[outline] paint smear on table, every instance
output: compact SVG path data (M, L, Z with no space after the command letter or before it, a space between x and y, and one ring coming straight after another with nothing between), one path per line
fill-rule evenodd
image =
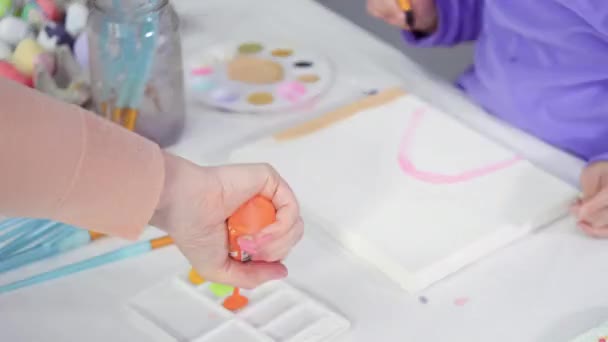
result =
M454 305L459 306L461 307L466 305L470 300L468 297L459 297L461 298L456 298L454 301Z
M414 178L424 182L435 184L451 184L468 181L477 178L483 177L492 173L509 167L523 159L518 156L502 161L484 166L476 169L469 170L459 174L451 175L447 175L435 172L419 170L409 158L408 152L411 148L412 141L420 123L426 111L423 107L414 112L404 135L399 153L398 160L401 168L404 173Z

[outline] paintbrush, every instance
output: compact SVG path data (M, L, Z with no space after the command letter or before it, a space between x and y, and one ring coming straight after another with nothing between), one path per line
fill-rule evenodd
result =
M104 236L104 235L64 225L56 228L53 236L46 240L27 250L20 252L0 261L0 273L6 272L38 261L64 253L86 245Z
M10 228L14 228L15 226L20 224L28 220L27 218L10 218L0 222L0 232L1 232Z
M405 22L406 26L410 29L414 29L415 19L414 14L410 0L398 0L400 8L405 14Z
M128 26L124 28L125 36L121 41L121 54L123 60L120 64L126 73L126 78L123 83L122 87L112 113L112 120L122 125L132 131L134 131L142 100L144 96L146 85L149 79L155 53L156 41L156 36L159 34L158 29L158 14L152 13L144 20L138 24L138 28L134 29Z
M60 223L50 221L46 221L32 220L14 229L21 231L21 234L5 244L4 244L0 250L0 260L4 261L11 256L23 251L41 241L43 241L50 235L54 233L55 229Z
M152 15L142 24L142 32L147 32L140 37L140 51L132 50L128 53L134 57L131 59L132 63L129 67L129 76L127 85L123 93L119 98L118 104L113 116L115 121L122 123L128 129L132 131L134 130L142 101L145 93L145 88L149 78L155 52L157 23L158 19L156 15ZM137 39L134 32L131 39ZM130 45L135 46L135 42Z
M4 293L39 284L48 281L60 278L83 271L91 269L115 262L144 254L153 250L168 246L173 244L173 240L168 236L158 238L141 242L110 252L52 270L12 283L0 286L0 293Z
M15 239L23 235L24 233L24 226L28 223L29 219L21 219L17 218L15 219L9 219L1 223L0 224L0 231L5 231L0 236L0 251L8 244L9 244Z

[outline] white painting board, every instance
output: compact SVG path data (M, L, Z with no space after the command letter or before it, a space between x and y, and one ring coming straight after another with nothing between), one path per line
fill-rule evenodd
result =
M276 341L297 342L315 342L330 341L346 333L350 328L350 322L346 319L306 293L295 288L284 281L275 281L267 283L253 290L242 290L241 293L249 298L249 303L242 311L232 312L227 310L221 305L225 297L218 297L210 291L208 282L196 286L189 282L185 274L154 285L132 298L128 306L132 314L132 322L142 331L146 332L157 341L175 342L180 341L199 342L247 341L272 342Z
M424 288L495 250L566 214L568 205L577 195L576 189L536 167L525 160L416 97L392 90L377 95L377 99L366 99L358 108L363 110L348 114L356 105L327 114L343 118L298 128L256 141L231 152L230 162L267 162L273 165L293 188L304 210L320 222L327 232L354 253L381 270L407 290L416 291Z

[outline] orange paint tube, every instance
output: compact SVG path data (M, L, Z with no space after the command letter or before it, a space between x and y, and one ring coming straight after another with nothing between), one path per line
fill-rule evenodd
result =
M229 240L229 248L230 256L237 261L246 262L251 261L251 255L246 251L241 248L238 242L238 238L245 238L253 236L263 229L276 221L276 209L271 201L261 196L256 196L241 206L227 221Z
M250 237L256 234L269 225L276 221L276 209L271 201L261 196L256 196L241 206L227 221L229 240L229 252L231 257L236 260L242 262L247 262L251 260L251 255L242 249L238 242L239 238ZM248 303L248 298L242 295L239 288L235 287L232 294L224 300L223 305L226 309L233 311L237 311L244 308Z

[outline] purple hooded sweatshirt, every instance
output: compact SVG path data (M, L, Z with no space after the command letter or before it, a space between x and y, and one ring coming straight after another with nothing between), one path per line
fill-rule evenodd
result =
M407 32L403 33L407 41L416 46L449 46L462 42L476 40L474 63L458 80L458 85L476 102L492 114L505 121L587 161L608 160L608 0L436 0L439 22L438 30L431 35L419 39Z

